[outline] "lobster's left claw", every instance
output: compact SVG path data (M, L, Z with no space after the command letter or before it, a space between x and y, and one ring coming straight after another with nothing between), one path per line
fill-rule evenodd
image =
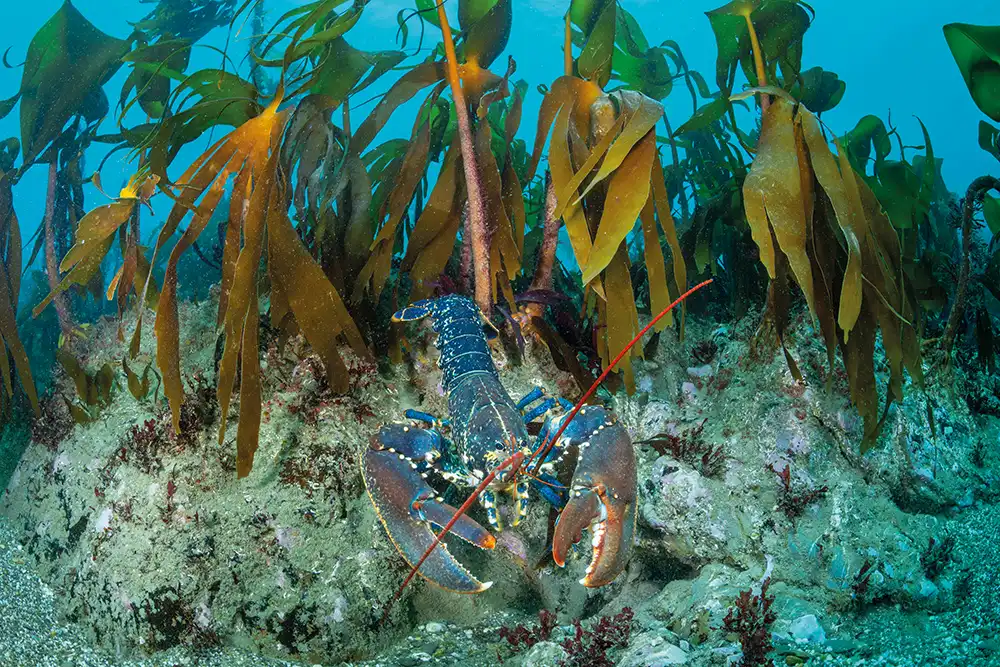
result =
M436 443L429 430L398 425L385 425L361 457L363 479L378 516L395 547L412 568L434 544L436 534L431 527L441 528L451 520L457 509L437 498L433 489L424 480L419 470ZM489 588L492 582L480 582L451 555L444 543L439 543L417 571L422 577L443 588L460 593L479 593ZM492 534L471 518L462 515L453 527L450 533L483 549L493 549L496 541Z
M567 504L559 516L553 537L553 558L557 565L564 566L569 547L581 539L585 528L591 529L593 553L581 584L588 587L600 587L613 581L626 567L631 556L637 515L636 487L637 473L634 450L628 433L603 407L587 407L564 433L562 447L577 445L579 457Z

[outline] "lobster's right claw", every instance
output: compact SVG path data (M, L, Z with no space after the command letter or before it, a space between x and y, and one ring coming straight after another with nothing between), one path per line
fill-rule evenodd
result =
M580 453L569 496L569 500L558 518L553 538L553 558L557 565L564 566L569 547L581 539L585 528L591 529L593 553L584 578L579 582L588 587L598 587L608 584L624 571L630 558L633 545L637 513L636 487L637 473L634 451L627 430L602 407L589 407L567 430L568 444L578 446Z
M432 434L425 429L394 424L383 426L361 458L362 475L369 496L390 539L411 568L434 543L435 535L430 526L442 527L458 512L456 508L441 501L422 476L429 464L427 455L436 443ZM442 541L421 565L418 573L429 581L450 591L461 593L479 593L489 588L493 582L480 582L453 557ZM474 520L463 515L451 529L451 533L481 548L493 549L496 541L493 535Z

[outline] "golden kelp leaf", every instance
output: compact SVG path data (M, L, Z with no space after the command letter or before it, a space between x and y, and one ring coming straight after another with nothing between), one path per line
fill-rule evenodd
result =
M5 342L1 333L0 336L0 380L2 380L2 386L0 389L6 390L6 394L0 390L0 417L4 411L3 400L5 396L13 396L13 386L11 376L11 370Z
M519 272L521 259L515 243L511 223L503 203L503 184L497 163L491 149L492 131L488 123L482 123L475 129L474 144L480 175L480 186L482 195L486 205L486 215L492 229L491 240L491 254L495 256L491 261L491 269L494 274L494 290L505 282L508 289L509 283Z
M805 199L801 171L805 166L801 165L793 120L794 105L779 97L773 102L765 113L757 154L743 187L747 217L762 260L772 278L775 274L773 249L768 232L773 228L775 238L782 251L788 258L790 269L805 296L811 312L815 313L811 265L806 250L806 233L807 215L811 210Z
M457 201L460 193L458 176L461 168L461 155L458 144L453 135L436 182L411 233L402 266L403 270L409 269L415 295L426 297L430 292L431 287L429 283L439 276L452 252L461 218L461 201Z
M114 371L110 364L106 362L100 369L94 378L94 385L99 399L102 404L106 405L110 404L111 398L111 393L114 383Z
M76 358L65 348L60 348L55 356L73 382L78 396L85 401L89 392L89 379L85 371Z
M33 309L33 316L37 317L57 295L67 290L73 285L88 285L99 269L104 257L110 249L114 239L113 235L108 237L103 241L95 244L94 252L87 255L78 262L69 273L67 273L54 290Z
M561 108L556 119L549 156L549 165L553 186L557 193L566 190L574 175L569 146L569 126L573 108L568 105ZM579 267L585 266L591 253L592 241L590 230L581 204L574 195L567 204L562 216L567 234Z
M631 340L638 331L638 317L628 263L627 250L620 246L605 271L605 289L607 294L606 327L606 336L597 336L606 340L607 355L617 355ZM637 346L622 359L618 367L625 381L627 391L632 394L635 390L634 374L630 356L641 351L641 346ZM605 359L605 368L609 361Z
M815 117L807 111L800 110L803 134L809 150L809 158L817 179L832 204L847 247L847 260L840 294L838 323L846 341L860 314L862 298L862 259L860 242L856 230L859 226L858 217L865 214L860 208L860 201L849 195L842 170L850 171L853 179L853 171L846 157L846 153L838 148L840 156L840 169L828 146Z
M122 367L126 374L128 387L130 392L136 400L141 400L149 393L149 378L148 376L150 368L149 363L145 368L141 379L128 365L126 361L127 357L122 357Z
M240 409L237 430L237 474L239 478L247 476L252 468L255 453L258 447L262 407L259 350L259 305L255 288L253 296L249 301L249 307L243 326L240 360L241 364ZM272 200L273 205L280 205L278 201Z
M226 229L221 264L221 275L219 305L216 327L221 327L228 307L229 296L233 282L237 258L240 250L241 230L248 205L252 186L252 170L244 169L238 174L234 183Z
M852 402L857 408L864 421L864 435L861 447L862 453L866 452L874 443L877 436L879 419L878 408L878 394L875 383L874 366L875 336L876 322L868 307L864 307L855 328L855 334L850 341L845 343L844 360L849 382Z
M871 233L867 246L872 249L870 261L879 265L877 270L864 269L866 277L872 275L872 284L877 288L879 301L888 309L890 314L902 324L899 343L904 366L916 384L920 385L923 381L923 373L919 339L913 322L915 310L902 283L903 277L901 251L899 239L888 217L881 208L873 192L863 181L858 181L859 193ZM895 345L897 341L891 340L888 345Z
M566 107L571 114L579 107L581 116L587 115L589 124L589 107L601 94L601 90L595 85L572 76L562 76L554 81L550 90L543 98L539 113L534 145L525 182L530 182L534 179L550 130L561 109ZM553 136L553 142L559 133L557 128ZM567 119L565 127L569 128L569 119Z
M85 425L94 421L94 419L87 410L76 402L71 402L64 398L64 401L75 423L81 425Z
M255 314L258 309L258 282L256 278L262 255L266 216L271 207L284 207L285 203L279 195L275 177L278 167L278 152L274 150L261 171L261 178L256 178L250 195L243 226L244 244L237 259L232 287L223 325L224 337L224 349L219 363L217 393L220 409L221 420L219 432L219 445L223 444L227 425L229 408L236 375L237 363L241 357L258 356L259 349L247 350L243 346L252 308ZM251 434L251 443L241 442L239 432L237 438L238 458L240 450L255 449L257 434ZM255 410L259 413L260 403L244 406L248 415ZM242 368L243 372L256 368L252 362L245 362ZM255 317L252 325L255 330L258 325ZM244 383L249 380L243 375L240 381ZM255 340L257 331L249 335Z
M838 335L836 311L840 295L840 287L837 283L839 242L833 231L839 224L831 221L837 217L829 198L821 187L817 192L817 206L813 224L810 230L808 248L812 262L816 297L817 317L826 347L828 360L827 389L832 389L836 359L836 352L840 339Z
M618 116L613 126L600 140L563 190L557 194L557 206L553 213L554 218L562 217L567 206L578 201L582 196L578 194L579 188L597 165L597 164L606 153L621 131L629 117L628 112L622 112Z
M91 254L98 251L103 241L116 232L124 223L128 221L135 207L135 200L122 200L94 208L80 220L76 233L75 243L62 260L59 267L60 272L66 272Z
M346 367L338 351L339 338L344 338L358 356L369 357L364 340L340 296L299 239L283 207L273 206L267 218L269 273L273 282L279 286L287 299L288 306L307 341L323 361L330 385L335 391L346 392L350 381Z
M177 264L182 253L191 246L207 225L212 213L222 197L225 180L225 176L218 178L209 190L191 222L174 247L169 258L160 295L159 306L154 324L154 329L157 341L157 362L161 371L164 393L170 403L175 432L180 434L180 406L184 399L180 370L180 326L177 305Z
M669 305L671 301L666 279L665 263L655 218L653 198L651 194L642 209L640 215L642 225L644 244L644 253L650 293L650 305L652 313L656 314L662 311ZM668 312L655 327L655 331L661 331L673 325L672 313Z
M403 161L387 202L388 217L369 248L371 254L357 278L354 288L354 300L359 301L370 282L374 299L378 300L389 276L398 227L426 170L431 140L429 114L420 113L415 122ZM432 92L421 109L430 110L448 82L441 82Z
M611 178L600 223L594 240L594 244L582 269L582 281L585 286L606 268L633 227L650 194L650 175L656 150L655 133L651 130L631 151ZM613 298L609 292L607 298Z
M615 172L631 154L634 147L650 133L663 114L663 107L657 102L635 91L619 91L614 96L628 115L628 121L609 150L597 173L579 197L584 198L596 185Z
M38 401L27 354L17 332L16 311L20 290L20 276L22 263L21 246L22 242L17 217L13 207L10 179L0 171L0 356L4 357L0 371L7 396L13 396L13 387L7 350L13 358L15 367L23 389L30 401L35 414L39 414ZM5 392L0 389L0 403Z
M288 117L287 112L277 112L282 96L278 96L260 115L246 122L202 155L180 180L188 184L170 213L159 235L154 255L175 232L181 220L194 208L193 219L171 252L161 292L155 325L157 340L157 362L161 372L164 392L170 404L175 431L180 432L180 408L184 398L180 372L179 323L177 308L177 264L182 253L195 242L207 225L222 196L228 177L245 169L254 170L250 178L260 178L254 184L256 190L265 180L268 197L274 180L279 154L277 147ZM244 226L245 247L251 245L250 231ZM204 193L204 198L197 207L193 207L194 200ZM261 247L262 241L258 238L253 244Z
M523 256L525 230L526 226L526 210L521 185L512 161L508 159L505 165L503 176L502 193L504 208L511 221L513 231L514 251L519 258ZM518 261L518 270L521 265ZM514 276L510 276L512 281Z
M652 193L659 222L671 251L671 258L675 288L679 295L687 290L687 277L686 264L680 246L675 223L670 208L670 203L663 176L664 171L658 154L654 154L653 170L651 175ZM686 301L681 306L681 313L680 340L684 339L684 326L686 314Z

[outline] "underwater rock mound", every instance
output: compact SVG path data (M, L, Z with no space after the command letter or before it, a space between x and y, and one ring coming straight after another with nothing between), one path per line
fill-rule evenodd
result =
M452 623L429 657L446 644L462 655L487 641L492 654L510 649L488 631L544 608L556 610L560 624L581 617L612 616L626 606L636 612L633 640L612 653L631 665L730 647L718 629L742 592L768 578L776 617L773 627L786 654L832 651L847 640L836 629L860 614L903 609L947 614L970 588L968 565L957 562L950 516L990 499L990 473L976 466L980 439L998 431L993 417L974 417L944 394L908 399L890 415L880 447L862 457L855 451L860 427L840 379L824 390L821 346L801 344L793 350L808 370L805 384L792 380L781 356L751 360L745 327L712 329L696 320L689 321L689 341L712 340L717 350L699 366L689 365L696 343L661 340L651 359L637 363L638 395L613 397L612 406L633 436L640 464L638 545L629 570L610 586L590 591L577 583L589 558L589 546L575 549L565 572L549 563L533 569L545 550L547 505L536 499L523 526L502 532L494 554L456 548L461 561L497 585L481 596L456 596L419 581L408 589L383 629L378 622L407 571L375 517L360 480L357 458L380 423L399 418L406 407L443 415L446 407L433 357L415 367L383 369L351 360L352 389L339 398L325 390L314 359L294 343L267 346L262 365L269 370L260 448L251 475L236 479L233 443L215 441L218 410L209 378L214 357L213 303L184 304L189 364L182 368L189 385L180 434L172 435L164 402L153 384L139 400L119 386L92 423L68 425L65 439L33 439L5 491L2 513L19 531L27 556L57 593L55 603L61 618L84 626L95 644L122 656L151 654L180 647L199 651L222 645L249 648L266 655L321 662L393 656L392 639L410 633L400 646L410 646L426 623ZM530 346L523 366L499 359L503 381L514 396L540 384L555 392L573 382ZM114 362L113 322L78 352L87 368ZM516 658L524 664L545 664L575 632L567 625L554 641ZM936 436L929 435L927 400L937 404ZM71 419L49 398L49 420ZM144 348L134 367L150 356Z

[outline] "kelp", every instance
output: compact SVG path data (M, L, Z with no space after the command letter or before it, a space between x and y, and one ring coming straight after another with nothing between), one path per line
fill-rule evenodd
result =
M73 116L82 115L91 122L98 120L107 112L109 104L102 87L120 67L122 57L129 51L127 43L104 34L85 18L69 0L65 0L62 6L43 26L30 42L26 56L20 89L14 97L0 103L0 118L6 116L20 99L20 120L23 161L26 166L39 159L43 152L62 131L65 125Z
M948 44L974 101L981 110L994 121L1000 122L1000 96L996 93L1000 82L1000 26L982 26L955 23L944 26L943 31Z
M14 374L19 378L21 389L28 398L35 415L40 414L38 399L27 354L17 330L16 311L20 295L22 255L22 242L19 224L13 206L10 167L7 163L0 172L0 427L8 416L15 395ZM10 364L13 359L13 370Z
M133 220L139 206L148 203L154 192L159 178L140 172L132 177L116 201L94 209L81 219L76 230L75 243L63 257L58 270L65 274L58 284L32 311L36 318L56 297L74 285L85 286L91 283L112 246L118 232L126 232L125 225ZM131 291L142 293L149 271L148 263L140 259L137 243L137 224L123 243L124 262L108 289L108 300L112 299L115 293L119 292L119 314L123 313L127 296Z
M126 375L127 386L129 391L136 400L142 400L149 394L150 386L150 381L149 376L152 366L152 362L148 363L144 368L141 376L134 372L127 362L127 357L122 357L122 368Z
M779 279L777 267L786 260L792 277L804 293L811 315L820 323L832 365L835 345L841 348L847 368L852 400L865 420L863 451L874 444L891 403L902 398L904 368L919 385L923 376L914 323L915 310L905 282L899 238L868 185L857 176L840 144L835 158L814 115L802 106L778 96L766 111L757 156L744 185L746 213L764 263L773 280ZM875 331L880 328L890 370L886 406L880 414L873 362ZM783 317L788 302L771 305L775 317ZM835 253L830 254L833 240L837 244Z
M618 41L637 54L645 41L628 14L618 20L616 2L572 2L569 21L581 31L574 40L582 48L574 66L574 75L565 75L554 81L542 103L527 178L533 179L548 137L552 133L548 162L556 199L554 216L562 219L581 274L581 283L594 294L599 329L598 352L606 365L615 351L623 348L638 329L638 314L625 241L641 217L652 304L669 304L671 294L661 244L661 230L671 250L673 288L677 294L686 287L686 271L663 179L663 169L657 153L655 127L664 114L660 103L636 91L616 91L607 95L603 89L618 72L613 65L618 27L627 33ZM633 384L629 359L619 366L629 388ZM671 315L658 323L658 331L673 324Z
M170 253L154 326L157 339L157 359L176 430L180 430L180 408L184 399L180 368L180 325L177 309L177 265L181 256L205 229L231 177L235 178L230 221L225 240L222 291L219 315L225 342L219 369L218 394L222 417L219 434L220 444L224 441L229 408L235 385L237 363L240 369L240 408L237 432L237 475L248 475L257 446L261 413L258 337L259 315L258 269L266 247L268 274L271 279L271 320L282 324L289 315L323 362L331 388L344 393L350 381L338 349L339 340L347 341L360 356L368 356L364 341L340 297L296 235L287 214L286 184L279 168L280 144L290 114L279 110L280 94L265 110L210 147L179 180L183 187L158 237L153 256L167 243L190 212L193 217Z
M64 347L57 351L56 358L74 385L77 401L65 400L71 415L77 424L87 424L97 419L100 409L111 405L112 391L115 384L115 373L109 362L93 373L88 372L74 355Z

